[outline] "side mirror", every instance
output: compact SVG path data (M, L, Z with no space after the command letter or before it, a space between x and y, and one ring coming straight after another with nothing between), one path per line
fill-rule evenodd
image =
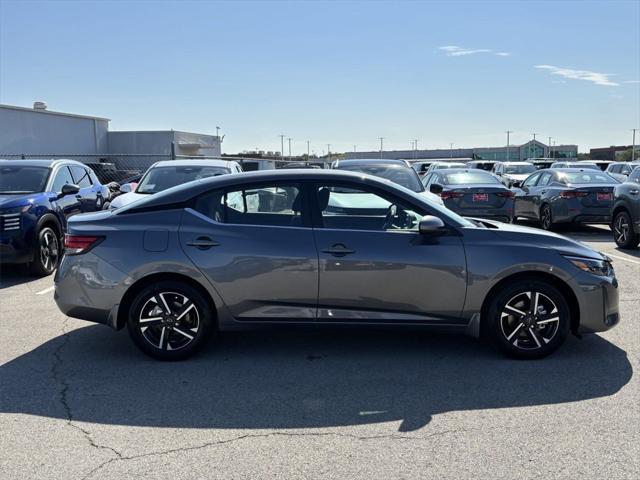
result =
M515 181L512 183L512 187L518 188L522 188L522 182L520 181Z
M443 190L443 186L439 184L434 183L432 184L431 184L429 189L431 193L437 194L437 195L441 194Z
M421 219L419 223L419 232L422 234L431 234L440 233L445 226L443 221L439 218L434 216L428 215L424 215Z
M129 183L125 183L119 187L119 191L122 193L130 193L132 190L132 185Z
M61 198L68 195L74 194L78 194L80 190L80 186L73 184L66 184L62 186L61 193L60 192L59 198Z

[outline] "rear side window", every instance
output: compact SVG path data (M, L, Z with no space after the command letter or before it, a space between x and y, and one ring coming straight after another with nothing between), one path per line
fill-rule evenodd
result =
M64 166L59 169L55 175L51 190L54 192L62 192L62 187L66 184L74 184L73 178L67 166Z
M549 184L552 180L552 174L547 172L546 172L541 175L540 180L538 184L538 186L544 186Z
M220 223L230 224L276 226L290 226L299 227L307 224L307 211L303 212L302 190L298 184L283 183L255 186L251 185L242 188L211 192L199 198L194 208L199 212ZM303 213L305 218L303 223Z
M70 167L75 183L81 188L90 187L92 184L88 171L85 168L77 166L72 166Z

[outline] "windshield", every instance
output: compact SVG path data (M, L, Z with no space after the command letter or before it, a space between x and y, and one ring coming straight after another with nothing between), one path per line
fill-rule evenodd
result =
M596 164L588 163L572 163L567 165L568 168L581 168L597 170L602 170Z
M484 184L491 183L502 184L496 177L483 171L478 171L476 172L455 172L442 174L444 184L449 185L479 184Z
M16 165L0 166L0 193L7 194L32 193L44 191L45 186L49 173L49 168L45 167L22 166Z
M206 166L168 166L151 168L145 175L140 182L135 193L151 194L159 192L178 185L192 181L214 176L222 175L230 173L229 169L224 167Z
M603 172L588 170L589 171L573 172L562 172L558 175L561 182L568 184L589 184L612 183L619 183L616 179Z
M344 166L338 166L338 169L348 171L364 173L386 179L398 184L415 192L423 192L424 188L414 169L397 165L348 165Z
M504 171L507 174L526 174L531 173L536 171L535 165L506 165Z

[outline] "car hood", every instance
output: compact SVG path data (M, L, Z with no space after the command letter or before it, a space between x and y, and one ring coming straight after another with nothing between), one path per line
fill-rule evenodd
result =
M500 237L518 244L523 245L529 244L533 247L542 247L555 250L562 254L567 254L576 256L601 260L608 259L605 255L580 242L559 234L542 230L537 228L528 227L519 225L509 224L477 218L472 218L488 227L491 232Z
M28 194L0 194L0 209L19 207L28 205L34 202L37 194L32 193Z
M141 194L134 192L130 192L118 196L112 200L110 204L110 208L113 209L119 208L132 203L143 198L147 198L150 194Z

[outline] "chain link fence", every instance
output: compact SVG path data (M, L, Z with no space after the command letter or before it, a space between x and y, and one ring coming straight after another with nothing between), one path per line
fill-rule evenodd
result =
M0 154L0 159L70 159L79 161L91 167L103 185L113 182L120 183L137 182L147 169L156 162L166 160L204 160L213 159L238 162L244 171L269 170L281 168L328 168L329 164L320 159L295 159L287 160L279 158L259 158L236 156L225 156L217 157L197 156L199 157L165 154L148 153L150 154L14 154Z

